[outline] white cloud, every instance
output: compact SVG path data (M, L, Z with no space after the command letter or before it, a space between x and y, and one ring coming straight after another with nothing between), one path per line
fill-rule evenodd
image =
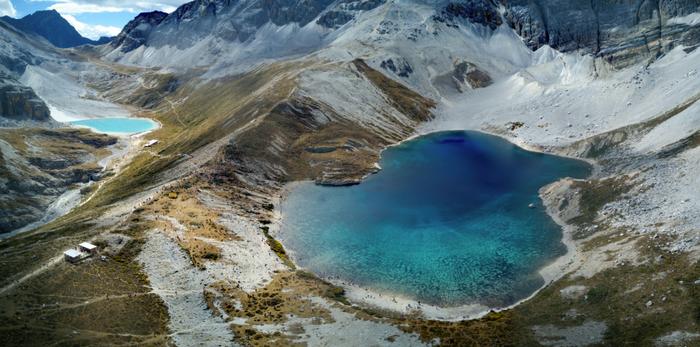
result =
M54 9L63 14L71 14L73 15L87 13L116 12L126 12L137 13L156 10L168 12L172 12L179 6L189 1L187 0L159 0L155 1L133 0L31 0L31 1L54 2L49 8ZM0 0L0 4L1 2L10 0Z
M0 0L0 16L8 16L13 17L16 15L16 11L11 1L12 0Z
M76 14L91 13L114 12L124 12L123 8L107 6L103 6L92 4L63 3L59 3L50 6L49 8L57 11L62 14Z
M120 34L121 28L110 26L96 25L92 25L85 23L81 22L71 15L61 14L82 36L95 40L99 39L102 36L107 36L111 37Z
M34 2L48 2L53 3L47 8L58 11L81 35L93 39L97 39L101 36L117 36L122 28L96 24L90 24L79 21L75 16L80 14L101 13L120 13L124 12L133 13L137 13L158 10L166 12L172 12L179 6L190 1L186 0L158 0L154 1L140 0L28 0ZM14 10L8 0L0 0L0 14L2 14L3 4L7 3L10 7L14 16Z

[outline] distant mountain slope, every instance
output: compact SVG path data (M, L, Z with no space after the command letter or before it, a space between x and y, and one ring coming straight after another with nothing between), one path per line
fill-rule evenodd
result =
M38 11L32 14L19 19L12 18L7 16L0 18L5 22L26 33L31 33L36 34L45 38L56 47L63 48L67 48L74 47L86 44L92 44L97 45L109 42L112 39L103 37L96 41L91 40L80 35L74 27L62 17L59 13L54 10L48 10L46 11Z
M127 24L118 36L111 40L111 47L118 48L124 52L128 52L144 44L152 29L158 25L163 19L167 17L167 13L157 11L141 13Z
M146 66L174 66L185 67L208 66L218 62L239 66L254 65L264 60L309 53L331 43L333 33L354 19L357 14L379 7L385 0L342 0L338 1L322 0L272 0L268 1L250 0L235 1L223 0L197 0L181 6L171 14L153 12L140 15L127 25L105 54L107 59L123 63Z
M128 38L133 30L139 40L113 41L110 51L105 52L106 58L123 63L144 66L210 66L218 63L231 66L254 65L266 60L313 52L329 45L346 31L376 16L387 17L371 29L388 42L399 36L414 38L418 35L432 35L431 29L441 24L454 28L471 24L483 26L493 31L502 26L512 28L533 51L545 45L564 52L579 51L603 58L617 67L624 67L643 60L653 59L667 52L677 44L693 46L700 40L700 30L678 19L700 10L698 0L632 0L628 2L611 1L513 0L405 0L388 2L384 0L243 0L234 2L227 0L196 0L181 6L171 14L139 15L119 36ZM393 9L403 6L426 9L410 18L391 18ZM345 37L350 41L363 40L363 36ZM397 31L399 26L407 30Z
M22 121L26 120L41 121L46 121L50 120L48 107L35 93L30 87L22 85L19 80L24 73L28 65L37 65L54 57L54 48L42 40L38 40L33 34L26 34L0 20L0 124L5 124L7 120Z

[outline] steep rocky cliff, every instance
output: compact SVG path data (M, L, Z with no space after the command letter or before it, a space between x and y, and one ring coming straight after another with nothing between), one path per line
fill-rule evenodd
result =
M634 0L630 1L608 0L516 0L505 2L507 7L504 16L507 22L525 41L533 50L547 44L562 51L582 50L605 58L616 65L627 65L644 58L654 58L679 44L692 46L700 43L700 29L670 19L685 16L700 10L700 0Z
M0 124L4 120L22 121L26 120L39 121L50 121L50 114L48 106L37 96L33 89L22 84L19 80L28 65L38 65L53 57L53 47L35 35L25 33L10 25L0 20Z
M116 38L111 42L111 46L119 49L124 52L128 52L144 44L154 27L158 25L167 15L166 13L158 11L140 13L138 16L127 24Z
M50 121L50 112L47 106L35 93L31 88L22 85L15 80L0 74L0 117L16 120Z

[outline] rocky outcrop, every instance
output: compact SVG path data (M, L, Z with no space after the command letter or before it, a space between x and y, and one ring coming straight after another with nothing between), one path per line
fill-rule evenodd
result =
M36 95L32 88L24 86L15 80L8 77L0 75L0 117L21 121L25 120L38 121L47 121L51 119L49 109L45 103Z
M338 28L347 23L355 18L353 14L345 11L337 11L328 11L321 16L317 21L317 24L321 25L328 28Z
M491 29L495 29L503 23L502 18L497 9L497 5L494 1L488 0L468 0L464 1L457 1L448 3L439 13L432 18L436 21L447 23L452 26L456 26L457 19L463 19L476 24L482 25Z
M517 32L533 50L545 45L549 45L561 51L581 50L605 58L616 66L625 66L643 59L656 57L678 44L695 45L700 42L699 28L669 21L673 17L683 16L700 10L700 2L693 0L639 0L627 1L605 0L516 0L507 2L507 9L504 15L507 24Z
M137 48L145 43L152 30L167 16L167 13L156 11L140 14L126 25L117 37L112 40L111 47L118 48L123 52L128 52Z
M0 128L0 233L9 232L41 219L47 211L48 207L60 196L76 183L85 183L100 179L102 168L96 163L101 155L100 150L116 143L116 138L101 134L96 134L86 130L68 129L53 130L34 128Z
M455 65L455 69L453 73L453 78L457 88L461 92L465 91L465 86L472 89L483 88L492 84L492 79L487 73L477 68L477 66L471 63L463 61Z
M439 90L441 94L446 95L454 94L455 92L462 93L472 89L484 88L492 84L493 82L489 74L479 68L474 64L470 62L458 60L454 64L453 70L435 77L432 81L433 85Z
M361 12L371 10L383 4L385 0L362 0L360 1L346 0L338 3L332 8L328 10L319 17L316 23L328 28L336 29L352 20Z
M404 59L398 57L396 63L391 58L381 62L380 67L397 75L404 78L408 77L413 73L413 69L409 63Z

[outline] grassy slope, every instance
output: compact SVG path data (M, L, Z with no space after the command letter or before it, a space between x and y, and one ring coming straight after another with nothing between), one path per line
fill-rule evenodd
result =
M57 254L66 246L101 232L104 228L92 226L93 219L103 213L107 206L157 183L158 174L175 166L185 154L192 154L218 139L223 139L257 119L247 131L237 133L235 145L226 146L216 159L224 159L220 172L230 172L240 169L229 165L246 164L240 159L255 159L261 162L280 163L281 156L294 159L283 163L287 174L283 179L297 179L319 176L319 171L307 164L313 160L349 164L353 170L360 170L375 157L370 150L354 167L351 158L335 150L332 154L308 152L307 147L338 147L352 138L380 149L385 143L350 124L338 123L322 127L311 126L296 118L304 115L287 112L285 105L324 108L312 100L293 98L295 66L280 64L194 89L186 85L168 99L176 100L188 95L185 102L171 109L166 99L159 106L161 111L152 115L165 126L148 136L162 141L154 150L159 156L144 152L116 179L102 189L86 208L72 213L37 232L0 245L4 266L0 268L0 278L9 278L16 273L27 270ZM567 277L547 287L536 297L513 310L491 314L480 320L453 323L417 320L412 318L395 318L394 322L407 331L418 332L427 342L437 338L447 345L474 346L521 346L536 345L531 325L575 326L589 320L604 321L609 328L605 338L605 345L623 345L635 340L640 345L649 345L655 336L676 329L696 330L700 320L700 300L697 288L689 284L700 275L700 268L681 255L669 256L643 239L638 241L647 246L646 259L656 259L663 254L662 260L635 267L627 265L604 271L588 279ZM98 330L108 329L99 324L144 311L141 330L125 325L121 331L155 334L151 342L164 343L157 336L163 332L166 321L161 314L163 307L159 300L147 296L149 301L120 304L119 308L105 305L90 307L101 313L97 316L87 315ZM358 61L354 65L398 105L413 105L402 110L413 115L417 121L428 119L429 103L424 100L412 102L417 96ZM139 292L140 270L125 254L126 267L102 268L96 263L97 285L91 287L94 295L109 292L119 283L126 283L125 292ZM577 223L588 224L605 202L613 200L625 190L611 192L602 183L582 186L584 215ZM24 303L15 296L0 296L0 314L12 322L6 329L12 341L29 341L23 332L25 321L14 318L16 302L25 305L20 316L43 301ZM558 291L571 284L586 285L589 289L588 296L572 299L564 299ZM265 150L272 133L289 140L283 156ZM143 222L131 220L122 224L121 230L139 240ZM24 292L52 296L54 292L43 293L34 280L19 288ZM68 275L58 272L41 279L60 287L68 285L61 278ZM76 282L91 275L81 271L68 271ZM641 283L643 287L631 293L623 291L631 283ZM368 317L384 317L384 312L357 312ZM54 324L66 318L62 314L48 320ZM645 306L653 293L655 302L651 309ZM563 313L574 308L578 314L572 318ZM98 334L84 341L102 342ZM42 326L43 322L28 320L30 325ZM153 96L145 95L141 100L152 100ZM72 321L71 326L88 323ZM314 291L324 286L316 283ZM131 249L138 251L138 242ZM593 238L591 244L602 241Z
M231 175L243 161L268 162L274 165L282 164L289 175L275 178L283 180L314 177L317 173L306 162L313 160L328 160L337 165L353 160L353 153L338 151L334 154L313 153L303 150L310 146L333 143L340 146L348 139L361 142L369 147L365 155L350 171L365 172L377 158L376 152L388 142L367 134L367 130L342 121L319 127L304 122L304 115L289 111L297 106L307 107L308 111L325 108L322 104L293 94L296 74L305 66L297 64L276 64L242 75L192 87L200 81L180 86L176 92L165 95L159 81L155 86L138 90L132 100L162 100L151 112L143 112L162 123L163 127L147 136L161 141L149 151L143 151L117 176L108 182L82 207L38 230L0 244L3 265L0 269L3 286L49 261L68 247L114 228L135 238L136 243L127 247L136 253L139 241L143 235L139 230L142 222L136 219L128 219L113 225L95 224L111 205L157 184L163 173L217 141L235 139L234 144L221 153L214 147L215 156L225 156L224 174ZM131 302L127 299L118 304L110 300L86 304L78 321L67 319L71 309L60 309L50 315L42 313L26 321L24 317L31 308L49 303L63 291L81 281L85 281L83 288L85 299L117 294L114 288L122 288L121 293L141 294L141 269L130 256L119 256L120 262L99 263L73 268L62 264L47 271L0 296L0 314L13 322L5 327L5 341L28 342L55 338L66 331L55 328L60 325L96 331L85 342L124 342L123 333L154 334L160 337L167 322L162 316L164 305L155 297L138 295L140 302ZM396 83L375 74L370 79L401 99L411 95ZM283 154L263 150L275 136L287 138L290 142ZM411 108L411 116L426 120L433 104L423 101ZM106 328L112 319L126 320L132 314L143 318L136 321L144 327L137 329L128 325ZM36 300L19 300L20 295L37 296ZM40 283L51 283L52 289L41 287ZM172 78L162 78L163 83L172 83ZM135 341L143 341L146 336L137 336ZM33 328L25 331L25 322ZM165 341L156 337L156 344Z
M107 147L117 142L115 138L80 129L0 128L0 140L9 145L22 160L1 160L0 165L0 176L3 180L3 190L0 194L0 216L15 221L0 226L0 232L10 231L40 218L52 199L59 195L74 183L87 181L89 176L102 170L96 162L110 153Z

